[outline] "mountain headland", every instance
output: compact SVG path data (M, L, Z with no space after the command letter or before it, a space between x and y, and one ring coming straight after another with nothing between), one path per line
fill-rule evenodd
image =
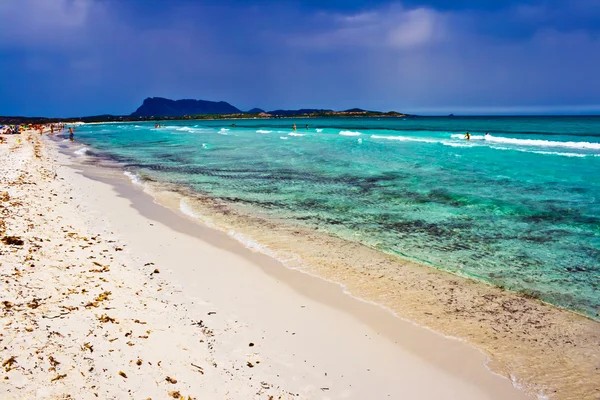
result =
M358 108L353 108L341 111L337 111L330 109L278 109L269 111L259 108L253 108L248 111L243 111L227 102L189 99L174 100L160 97L149 97L132 113L128 115L115 115L105 114L92 116L60 118L14 116L0 116L0 124L49 123L61 121L66 122L76 121L91 122L132 121L157 120L196 119L227 119L272 118L359 117L412 117L412 115L391 111L387 112L371 111Z

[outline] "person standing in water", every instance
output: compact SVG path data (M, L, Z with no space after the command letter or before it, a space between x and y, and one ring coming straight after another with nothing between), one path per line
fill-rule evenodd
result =
M296 124L293 124L293 130L296 131L297 129L297 128Z
M74 141L74 135L73 128L71 127L69 127L69 137L70 141Z
M471 136L469 132L466 132L465 137L466 140L470 140Z
M309 128L309 126L307 123L306 125L306 130L310 129Z

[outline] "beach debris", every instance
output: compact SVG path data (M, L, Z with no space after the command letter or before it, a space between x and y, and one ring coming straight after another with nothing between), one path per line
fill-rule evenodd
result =
M139 359L136 361L136 365L139 366L141 366L143 362L141 361L143 360Z
M62 379L66 377L68 375L66 374L60 374L55 377L51 379L51 382L54 382Z
M182 397L179 391L172 391L168 393L169 396L175 398L175 399L179 399L182 398Z
M24 244L24 240L17 236L5 236L2 238L2 242L7 245L23 246Z
M82 349L83 351L88 350L92 353L93 353L93 345L92 345L88 342L87 342L83 344Z
M249 347L253 347L255 344L252 342L250 342L249 345Z
M12 366L17 363L16 358L17 357L11 356L10 358L6 360L2 363L2 367L4 367L6 372L10 372L9 371L14 368Z
M48 356L49 362L52 367L56 367L57 365L62 364L56 360L53 356L49 356L49 358Z
M213 311L209 312L208 313L209 317L210 315L214 315L217 313Z
M107 322L114 323L118 323L115 319L111 317L106 314L103 314L97 318L103 323L109 323Z
M112 293L113 292L106 291L101 293L94 299L94 301L101 302L107 300L108 300L108 295L109 297Z
M42 299L34 298L31 302L27 303L27 306L32 309L35 309L39 307L40 305L39 301Z
M124 378L126 379L128 378L127 376L123 371L119 371L119 372L118 374Z
M203 368L193 363L191 363L192 366L198 369L198 372L202 374L203 375L204 375L204 371Z
M171 384L176 384L177 382L177 380L169 376L168 376L164 379Z
M255 365L251 362L249 361L248 360L247 365L249 368L253 368L254 366Z

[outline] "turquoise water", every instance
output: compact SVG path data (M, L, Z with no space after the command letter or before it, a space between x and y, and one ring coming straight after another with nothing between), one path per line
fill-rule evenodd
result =
M76 140L90 146L93 152L118 160L127 169L154 179L181 184L199 192L234 203L243 204L308 227L318 227L348 240L357 241L382 251L416 259L440 268L536 296L546 301L575 310L597 319L600 309L600 117L432 118L407 119L300 119L217 121L166 121L164 128L154 129L154 123L136 123L85 125L76 130ZM473 135L469 142L462 137L467 130ZM299 127L296 133L291 129L293 122Z

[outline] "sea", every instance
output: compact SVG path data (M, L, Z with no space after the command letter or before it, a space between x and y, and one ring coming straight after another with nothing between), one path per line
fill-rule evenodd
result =
M600 321L600 116L545 117L439 117L205 120L161 121L158 129L153 121L78 125L75 134L79 155L113 160L135 183L153 182L164 183L276 221L327 234L346 241L355 242L387 254L529 295Z

